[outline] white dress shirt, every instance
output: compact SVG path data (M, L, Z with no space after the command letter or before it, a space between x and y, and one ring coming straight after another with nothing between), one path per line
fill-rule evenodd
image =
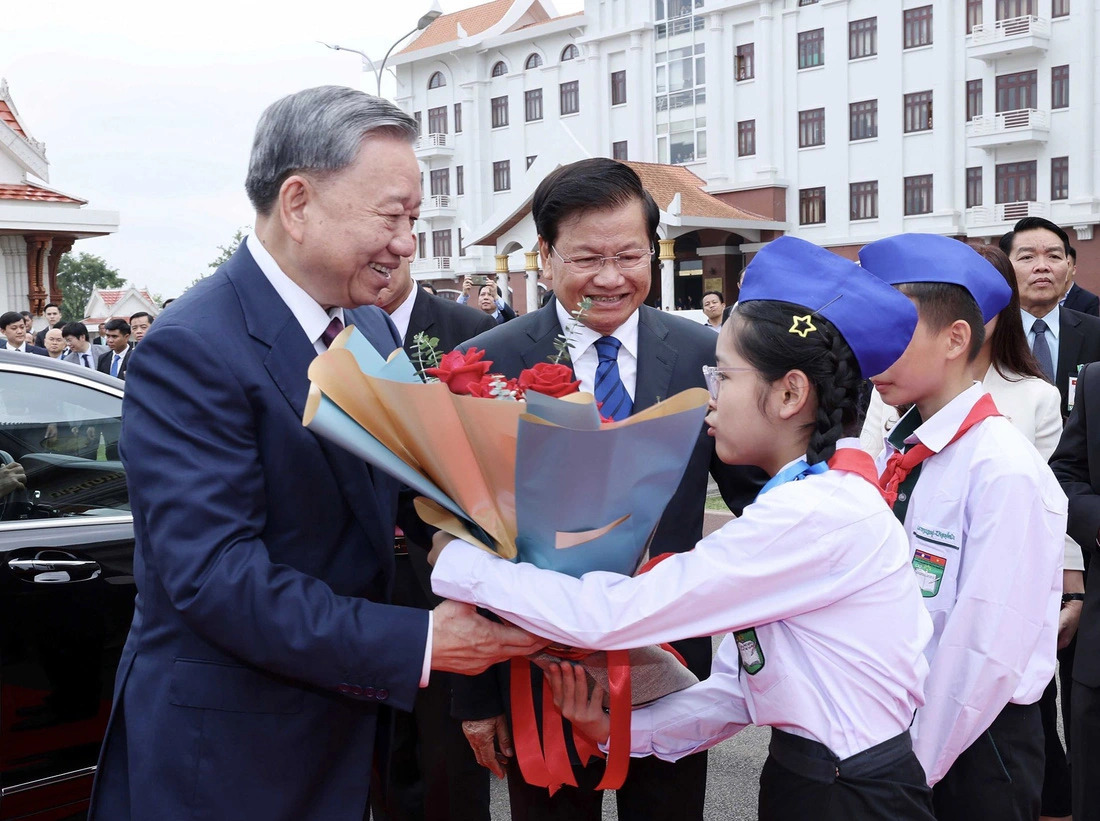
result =
M422 290L418 284L414 281L413 286L410 292L398 307L394 309L392 313L389 313L390 318L396 327L402 341L404 342L408 329L411 318L411 314L416 301L419 297Z
M267 279L290 310L319 354L328 350L322 338L332 318L338 318L344 323L343 307L335 307L326 311L303 289L289 278L255 235L249 234L243 244ZM420 687L426 687L430 678L432 647L433 614L428 610L428 624Z
M761 651L764 664L754 675L739 667L739 646L732 635L723 640L710 679L632 712L632 754L674 760L717 743L751 723L770 726L826 744L841 760L906 731L917 706L928 667L922 651L933 629L912 577L905 534L875 488L861 477L843 471L830 471L774 487L746 508L743 515L699 542L693 551L673 555L644 574L632 578L608 572L590 572L580 579L522 564L514 564L456 540L441 553L432 575L433 590L439 595L487 607L513 623L549 639L584 648L603 650L633 648L679 639L755 628L756 644L744 652Z
M918 711L913 727L914 749L932 785L941 779L961 752L968 748L991 724L1007 703L1030 704L1038 700L1054 673L1068 501L1045 461L1010 421L1002 417L985 419L948 448L953 436L985 389L977 382L916 429L906 443L919 441L935 452L924 461L906 511L905 528L911 540L910 557L918 550L944 563L939 580L925 586L923 601L932 616L935 632L926 650L931 667L925 691L925 706ZM879 456L878 467L883 470L892 446Z
M575 376L581 382L580 391L594 393L595 378L599 357L594 343L603 335L576 321L559 301L555 300L556 313L563 331L572 324L574 329L569 338L571 359ZM620 379L631 399L635 398L638 364L638 335L639 313L636 309L626 321L611 334L621 343L617 358Z
M1051 355L1052 364L1057 372L1059 350L1060 328L1060 315L1059 306L1056 305L1052 311L1042 318L1048 327L1045 336ZM1024 331L1026 335L1028 347L1033 350L1036 336L1033 331L1033 327L1036 317L1021 308L1021 316Z

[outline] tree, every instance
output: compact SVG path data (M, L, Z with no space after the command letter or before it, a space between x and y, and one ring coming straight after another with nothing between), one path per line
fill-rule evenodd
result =
M215 271L231 257L237 250L241 243L244 239L247 231L251 230L250 226L239 227L230 242L226 245L218 246L219 255L211 262L207 266L211 272ZM192 281L190 285L193 286L204 278L210 274L202 274Z
M111 268L103 258L82 251L79 255L65 254L59 259L57 281L63 295L61 310L63 322L79 321L85 317L84 311L93 292L98 289L120 288L125 285L125 280L116 269Z

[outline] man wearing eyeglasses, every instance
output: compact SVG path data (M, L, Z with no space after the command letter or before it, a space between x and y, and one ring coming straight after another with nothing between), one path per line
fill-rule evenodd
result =
M659 210L634 171L622 163L595 157L557 169L540 183L531 202L543 268L552 278L555 297L540 309L478 336L461 347L485 349L494 369L509 377L554 355L554 342L572 322L571 314L586 297L592 303L570 337L572 366L582 390L594 393L605 418L620 420L690 387L704 387L703 366L715 364L716 334L696 323L669 315L644 304L650 292ZM708 473L713 474L730 508L738 514L752 500L766 477L757 469L725 466L715 457L713 441L702 428L678 491L666 508L650 548L650 555L690 550L701 537ZM620 819L702 819L706 784L706 753L700 753L671 764L654 758L632 759L625 785L616 792ZM499 775L504 771L497 754L512 757L505 667L455 684L454 709L480 762ZM601 819L602 794L595 789L603 773L602 761L581 769L566 731L578 787L564 787L550 797L545 789L526 785L516 764L507 767L513 819ZM710 638L674 643L694 673L704 679L710 671ZM541 674L532 668L536 705L541 703Z

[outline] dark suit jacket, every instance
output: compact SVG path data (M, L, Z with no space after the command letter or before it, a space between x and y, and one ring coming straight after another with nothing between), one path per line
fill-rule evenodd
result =
M714 364L717 334L699 324L643 305L639 310L638 366L633 410L640 411L689 387L706 387L701 367ZM702 426L679 488L666 507L650 547L651 556L669 552L682 552L692 549L701 538L708 476L713 474L728 505L737 515L752 501L768 477L759 469L725 465L716 457L713 440ZM562 331L556 312L556 300L543 307L471 340L460 348L483 348L494 369L510 378L554 354L553 342ZM467 719L485 718L503 713L503 700L490 687L484 675L478 685L456 686L455 717ZM710 647L709 638L686 652L680 651L700 679L709 674Z
M91 817L97 820L210 818L363 821L379 704L410 710L420 683L428 613L385 604L392 581L394 522L398 484L301 425L315 348L243 245L230 260L180 298L145 338L128 377L120 451L127 471L134 519L137 608L116 679L114 708L102 752ZM376 308L347 311L345 316L386 356L399 344L390 321Z
M62 327L60 324L56 326L48 326L38 331L35 335L34 340L34 344L40 347L44 347L44 342L45 336L48 330L52 329L52 327Z
M108 347L107 351L101 355L97 363L97 371L110 375L112 361L114 355L114 351ZM120 363L117 378L125 380L127 371L133 352L133 348L128 348L125 353L124 357Z
M49 356L47 349L27 342L25 349L26 353L45 356ZM6 339L0 339L0 349L4 349L8 348Z
M1069 377L1076 374L1080 365L1100 360L1100 318L1080 313L1063 307L1058 307L1060 328L1058 361L1056 365L1055 383L1061 395L1063 419L1069 416L1068 393Z
M416 295L403 347L416 365L416 347L412 340L421 331L440 340L437 349L440 353L450 352L467 340L497 326L491 316L475 308L421 290Z
M1075 404L1050 464L1069 500L1068 533L1095 562L1098 549L1097 540L1100 529L1100 365L1085 366L1079 375ZM1086 588L1086 597L1076 638L1076 651L1072 675L1074 679L1090 687L1100 687L1100 584L1088 584Z
M1066 308L1095 316L1100 317L1100 296L1080 287L1077 283L1073 283L1062 305Z

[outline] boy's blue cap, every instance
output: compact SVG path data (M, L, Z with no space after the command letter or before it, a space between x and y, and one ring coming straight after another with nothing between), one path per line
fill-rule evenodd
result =
M785 235L771 242L757 253L747 268L738 303L759 300L788 302L806 308L805 315L792 314L789 332L805 338L817 329L813 323L815 316L823 317L835 326L854 353L864 379L882 373L900 357L910 341L919 318L911 300L853 262L806 241Z
M964 242L940 235L930 234L906 233L874 242L860 249L859 256L861 266L891 285L922 282L960 285L971 294L981 310L984 322L988 322L1009 304L1012 294L1011 288L1002 275L992 264Z

